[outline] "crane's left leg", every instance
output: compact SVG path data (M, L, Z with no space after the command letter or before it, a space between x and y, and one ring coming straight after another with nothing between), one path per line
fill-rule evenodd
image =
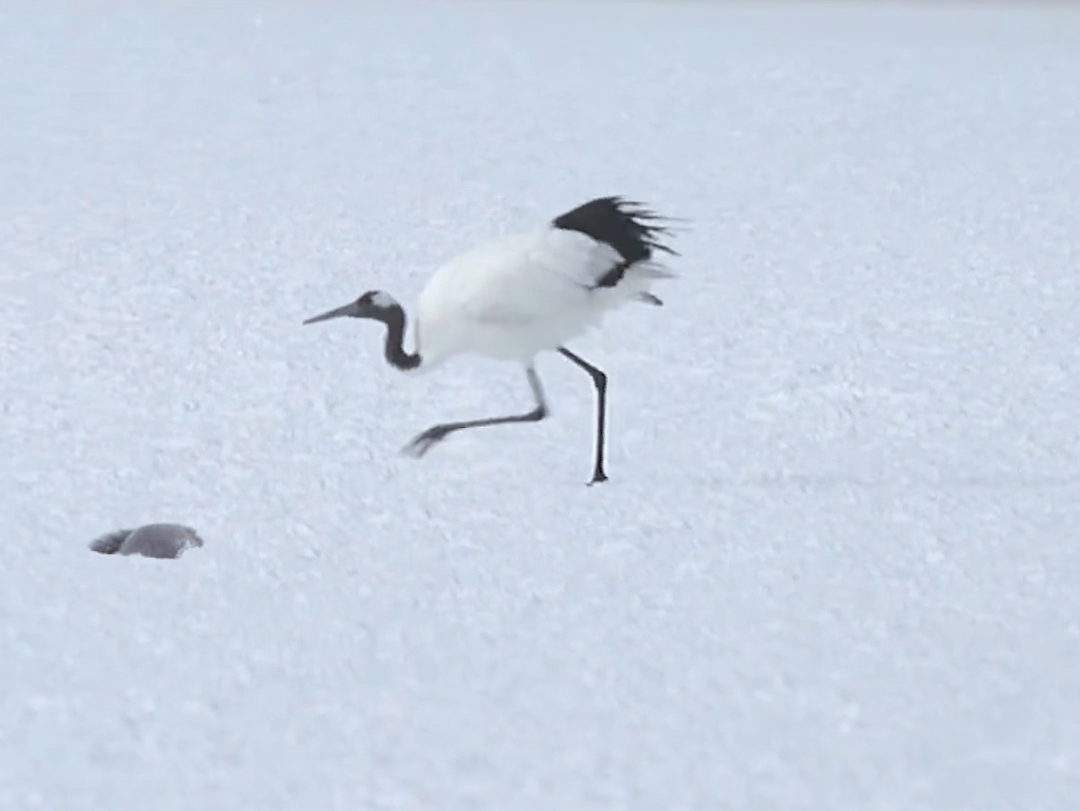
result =
M497 417L435 425L418 435L403 448L403 452L418 458L422 456L432 447L451 433L465 429L511 423L519 423L540 421L547 416L548 410L541 384L535 369L531 365L525 368L528 380L536 402L535 408L526 414Z
M560 347L558 351L565 357L586 371L591 377L596 388L598 400L595 461L593 476L589 485L608 480L604 469L605 425L606 411L606 398L607 376L603 371L593 366L580 357L564 347Z

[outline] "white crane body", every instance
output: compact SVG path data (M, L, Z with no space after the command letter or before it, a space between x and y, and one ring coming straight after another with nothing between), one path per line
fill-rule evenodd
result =
M529 363L540 351L553 350L595 326L604 314L648 291L649 283L672 274L657 262L641 262L630 266L618 286L596 287L597 280L622 258L615 249L576 231L546 229L508 236L463 252L434 272L417 300L414 334L416 351L425 359L416 371L431 370L455 354L471 353L495 360Z

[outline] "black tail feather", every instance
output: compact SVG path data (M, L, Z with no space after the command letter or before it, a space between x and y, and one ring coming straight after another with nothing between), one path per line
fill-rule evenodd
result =
M609 196L594 199L554 219L551 224L557 229L577 231L610 246L617 251L627 264L648 260L655 250L678 256L677 252L660 239L672 232L665 224L672 219L657 214L642 203L628 200L618 196Z

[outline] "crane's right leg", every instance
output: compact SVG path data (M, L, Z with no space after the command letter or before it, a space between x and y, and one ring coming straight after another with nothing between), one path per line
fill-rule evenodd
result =
M597 393L597 413L596 446L593 478L587 483L590 485L609 480L604 470L604 461L607 377L605 373L582 358L564 347L560 347L558 351L565 357L587 372L592 379Z
M435 425L418 435L403 449L403 453L419 458L423 456L429 449L451 433L470 428L512 423L538 422L548 415L548 410L539 378L533 366L529 365L525 368L528 379L537 406L527 414L498 417Z

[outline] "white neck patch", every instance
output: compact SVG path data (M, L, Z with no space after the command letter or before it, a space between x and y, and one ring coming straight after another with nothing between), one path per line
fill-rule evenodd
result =
M382 291L378 291L373 294L371 298L371 303L378 308L388 308L397 304L397 301L387 293Z

